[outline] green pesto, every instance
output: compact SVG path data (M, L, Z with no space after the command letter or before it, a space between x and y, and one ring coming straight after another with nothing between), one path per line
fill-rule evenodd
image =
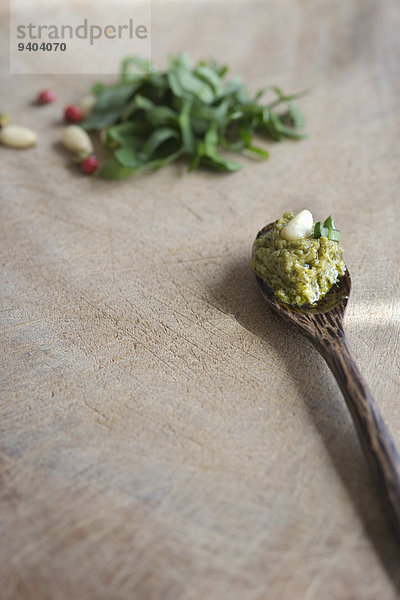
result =
M263 279L279 299L291 305L315 304L323 297L345 272L346 268L342 258L343 250L337 242L329 240L324 236L317 239L311 237L290 241L284 240L280 235L280 231L294 216L292 212L288 212L275 222L274 227L254 241L252 267L256 274Z

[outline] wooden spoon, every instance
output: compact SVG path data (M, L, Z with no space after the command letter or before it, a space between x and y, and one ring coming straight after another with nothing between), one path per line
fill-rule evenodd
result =
M397 534L400 540L400 457L370 393L351 355L344 331L343 325L344 315L351 288L351 279L347 268L345 274L323 299L314 306L304 305L300 307L288 305L276 297L273 292L260 277L256 277L264 298L272 309L280 316L294 324L303 334L307 336L323 357L333 373L342 392L356 427L365 455L377 478L383 493L383 498ZM258 233L257 238L273 227L274 222L265 227Z

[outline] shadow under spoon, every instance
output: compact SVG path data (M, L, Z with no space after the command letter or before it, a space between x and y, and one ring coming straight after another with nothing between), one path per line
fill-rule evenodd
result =
M303 334L307 336L323 357L331 370L342 392L356 428L366 457L380 485L383 499L399 540L400 540L400 457L371 395L351 355L343 327L344 315L351 288L351 279L347 268L345 273L325 297L314 306L304 305L300 307L288 305L276 297L271 289L260 277L255 276L263 296L273 311L297 327ZM263 228L258 234L257 238L273 227L274 222Z

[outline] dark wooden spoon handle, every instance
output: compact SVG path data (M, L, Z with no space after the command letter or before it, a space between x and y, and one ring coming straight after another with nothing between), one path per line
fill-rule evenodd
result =
M336 330L328 328L327 335L315 337L312 341L324 358L329 366L339 385L351 414L366 456L381 485L384 500L397 534L400 540L400 457L371 395L351 355L341 323Z

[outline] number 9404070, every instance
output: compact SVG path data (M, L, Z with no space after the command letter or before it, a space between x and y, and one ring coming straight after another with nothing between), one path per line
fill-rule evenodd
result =
M66 43L62 42L44 42L40 43L34 42L29 42L25 44L23 43L18 43L18 50L21 51L66 51Z

